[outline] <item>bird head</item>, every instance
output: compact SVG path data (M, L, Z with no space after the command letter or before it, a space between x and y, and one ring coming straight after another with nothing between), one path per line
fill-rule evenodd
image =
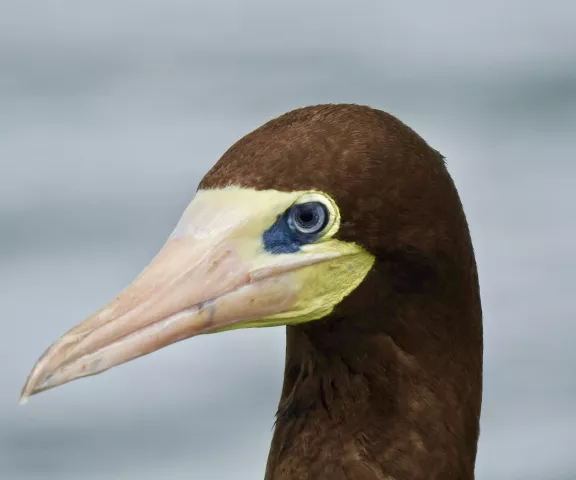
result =
M459 239L446 233L463 228L459 202L441 157L403 124L387 114L364 107L345 105L326 105L295 110L265 124L233 145L204 177L197 192L159 253L135 280L106 305L55 341L36 363L23 389L22 398L85 376L93 375L192 336L242 328L303 324L328 317L351 294L381 262L402 258L437 258L450 251ZM417 288L430 279L425 275L405 275L389 268L380 269L394 288Z

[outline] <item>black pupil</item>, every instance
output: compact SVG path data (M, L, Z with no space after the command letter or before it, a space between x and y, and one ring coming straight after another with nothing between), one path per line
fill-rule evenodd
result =
M308 234L317 234L326 226L328 214L325 206L318 202L311 202L303 204L293 206L292 217L293 226L301 233Z
M302 209L299 213L299 219L301 223L306 224L313 223L313 220L314 222L316 216L315 216L313 211L309 210L306 210Z

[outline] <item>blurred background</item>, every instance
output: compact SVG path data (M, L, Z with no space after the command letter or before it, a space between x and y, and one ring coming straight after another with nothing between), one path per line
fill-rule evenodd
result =
M146 265L166 239L206 171L235 140L271 118L299 106L328 102L366 103L398 116L444 154L464 202L477 252L485 317L485 390L477 479L567 480L576 478L576 406L574 271L576 267L574 208L576 101L576 5L573 1L395 2L382 0L266 2L262 0L227 1L133 0L0 0L0 479L262 479L282 377L285 338L283 328L240 331L191 339L95 377L70 384L32 399L24 408L16 405L20 389L33 363L55 338L110 299Z

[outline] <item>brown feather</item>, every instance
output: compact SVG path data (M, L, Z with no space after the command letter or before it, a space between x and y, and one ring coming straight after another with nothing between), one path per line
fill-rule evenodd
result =
M468 228L459 198L441 155L404 124L385 112L354 105L322 105L295 110L265 124L233 145L203 179L201 189L230 185L287 191L313 189L325 191L337 201L343 217L339 238L359 243L376 256L375 266L358 289L344 300L328 318L287 329L285 377L265 480L409 480L425 479L468 480L473 478L480 416L482 372L482 318L476 266Z

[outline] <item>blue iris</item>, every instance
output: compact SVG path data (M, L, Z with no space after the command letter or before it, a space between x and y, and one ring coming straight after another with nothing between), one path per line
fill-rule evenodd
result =
M301 246L307 244L317 241L321 233L328 223L329 215L325 206L319 202L310 202L294 205L285 212L278 216L274 224L263 233L263 244L266 251L273 254L279 254L294 253L300 250Z

